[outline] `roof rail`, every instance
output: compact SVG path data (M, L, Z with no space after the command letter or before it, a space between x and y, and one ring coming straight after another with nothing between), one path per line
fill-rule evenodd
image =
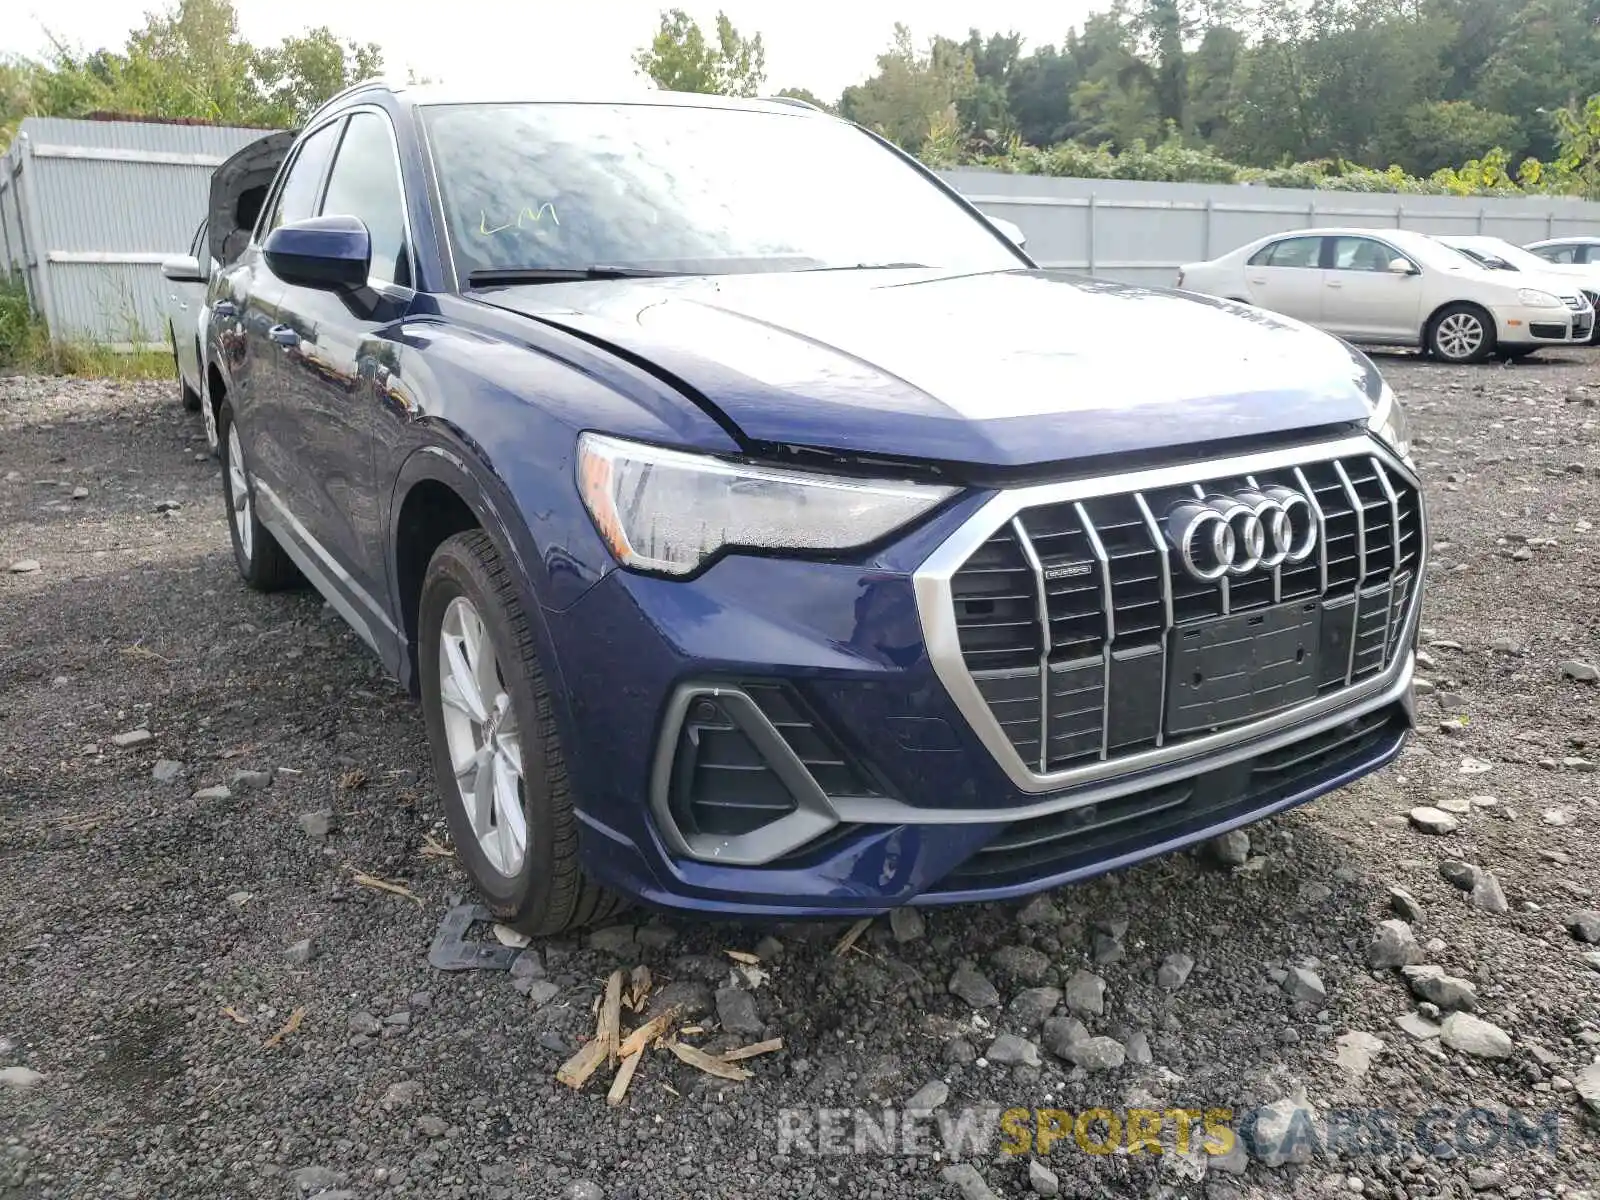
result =
M380 86L392 87L397 85L390 78L376 76L361 80L343 89L320 104L303 122L302 127L308 126L316 117L329 107L351 95L371 87Z
M774 95L760 98L766 101L799 107L818 112L827 111L813 102L793 96Z

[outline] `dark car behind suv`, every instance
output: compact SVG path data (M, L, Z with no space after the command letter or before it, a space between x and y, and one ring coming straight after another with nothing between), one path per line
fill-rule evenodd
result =
M211 289L209 402L217 406L235 554L245 581L267 590L307 577L423 703L439 793L463 864L498 915L534 933L596 919L625 894L670 907L755 915L834 915L1027 894L1184 846L1324 793L1392 759L1405 739L1427 529L1398 406L1371 361L1342 342L1266 313L1190 295L1096 282L1036 268L1013 241L920 165L868 132L802 104L651 93L602 101L555 101L363 85L318 111L287 152L251 232L215 226L235 205L219 172L212 229L228 250Z

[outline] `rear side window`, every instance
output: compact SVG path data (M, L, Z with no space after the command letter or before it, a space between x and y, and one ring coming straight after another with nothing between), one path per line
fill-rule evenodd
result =
M1387 246L1371 239L1355 237L1340 237L1335 240L1332 264L1333 269L1352 271L1381 272L1387 271L1390 262L1401 255Z
M286 223L302 220L314 215L321 182L334 148L341 123L336 121L319 129L302 141L288 167L288 172L274 202L272 211L262 230L264 234Z
M345 215L357 217L367 226L371 243L371 279L411 287L410 254L406 239L405 204L389 121L375 112L365 111L352 114L337 154L321 210L324 215Z
M1281 240L1264 247L1251 258L1250 265L1295 268L1316 268L1319 264L1323 239L1319 237L1299 237Z
M1570 245L1559 245L1536 248L1531 252L1552 263L1563 264L1572 264L1580 261L1578 252L1580 247Z

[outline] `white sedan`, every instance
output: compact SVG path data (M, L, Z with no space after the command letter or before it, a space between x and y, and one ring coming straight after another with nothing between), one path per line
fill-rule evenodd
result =
M180 396L186 410L203 412L209 449L215 454L218 445L214 416L202 401L206 391L205 329L208 312L206 297L210 276L216 265L209 248L207 221L202 221L191 244L190 253L165 260L161 266L168 290L166 312L180 386Z
M1592 306L1600 306L1600 255L1589 263L1575 256L1564 262L1551 261L1546 253L1518 246L1501 238L1479 235L1463 236L1441 236L1439 240L1467 254L1483 265L1494 270L1540 274L1567 280L1570 287L1580 289ZM1590 344L1600 344L1600 326L1591 331Z
M1575 284L1555 276L1513 276L1487 269L1428 235L1400 229L1320 228L1280 233L1258 239L1216 260L1185 265L1178 273L1177 287L1273 310L1362 344L1417 347L1449 362L1478 362L1496 353L1511 359L1547 346L1586 342L1593 327L1594 311Z

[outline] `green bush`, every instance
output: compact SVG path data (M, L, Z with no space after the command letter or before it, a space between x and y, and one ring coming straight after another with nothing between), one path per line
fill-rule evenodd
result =
M42 328L31 307L21 274L13 273L0 278L0 368L20 369L28 365L36 351L42 336Z

